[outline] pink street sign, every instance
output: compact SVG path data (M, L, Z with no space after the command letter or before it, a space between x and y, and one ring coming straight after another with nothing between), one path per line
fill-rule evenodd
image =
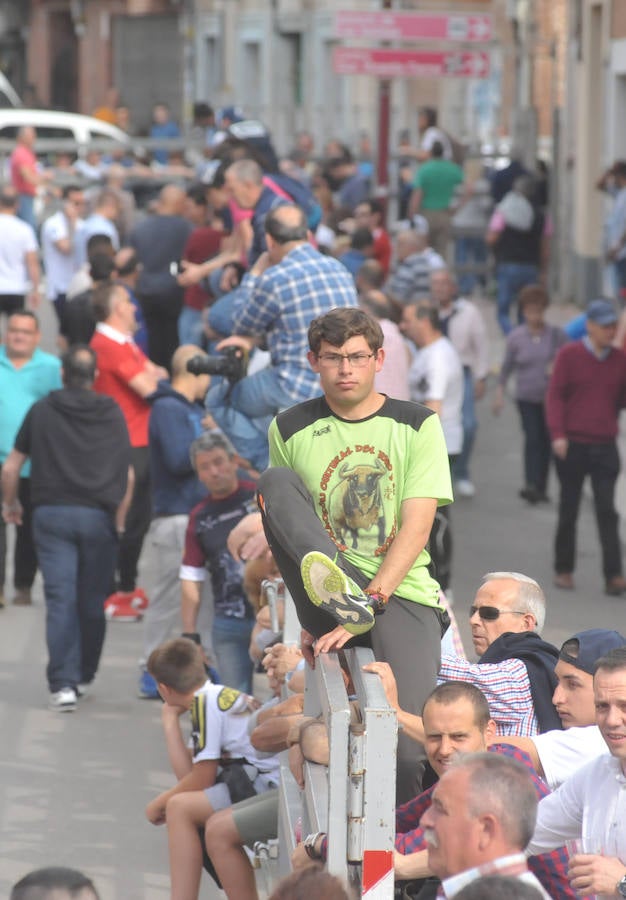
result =
M404 13L389 11L351 11L345 10L335 12L334 23L334 33L336 37L347 39L366 39L382 41L392 41L428 39L468 42L484 42L492 40L494 36L492 15L488 14L450 12L443 14L415 13Z
M395 49L379 49L336 47L333 54L333 69L336 74L347 75L370 75L382 78L405 77L440 77L485 78L490 74L490 62L489 53L484 51L414 51Z

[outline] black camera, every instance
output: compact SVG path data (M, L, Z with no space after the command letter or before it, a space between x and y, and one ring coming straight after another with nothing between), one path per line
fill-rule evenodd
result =
M223 376L233 383L242 379L246 375L248 355L242 348L234 347L227 347L222 355L214 356L208 356L198 355L191 358L187 363L187 369L191 374L198 375L206 374Z

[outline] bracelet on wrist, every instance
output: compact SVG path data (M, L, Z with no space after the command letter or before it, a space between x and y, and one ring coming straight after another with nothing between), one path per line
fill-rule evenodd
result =
M370 604L375 615L384 613L390 597L380 588L366 588L364 592L368 597L370 601Z
M303 845L307 856L312 860L320 860L320 855L315 847L318 840L323 834L321 831L316 833L310 834L305 838Z
M199 633L195 632L191 633L182 633L181 636L183 638L187 638L195 643L200 646L201 644L201 638Z

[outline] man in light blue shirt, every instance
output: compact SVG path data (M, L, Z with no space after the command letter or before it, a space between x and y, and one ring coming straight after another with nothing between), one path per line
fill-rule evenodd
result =
M5 344L0 347L0 463L4 463L13 446L16 435L27 412L34 403L51 392L62 387L60 361L54 356L40 350L38 346L41 336L37 317L30 311L23 310L15 313L8 318ZM30 477L30 463L26 462L21 471L19 483L19 499L24 511L22 525L17 526L14 560L14 576L15 596L13 602L17 605L31 605L31 589L37 569L37 561L31 534ZM0 518L0 608L4 607L4 590L6 546L6 526Z

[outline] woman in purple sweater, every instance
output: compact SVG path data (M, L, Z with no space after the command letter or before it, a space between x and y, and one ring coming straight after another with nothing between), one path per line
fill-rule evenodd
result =
M544 402L548 383L554 359L561 346L567 342L567 336L561 329L545 323L545 311L549 302L547 291L539 284L525 286L520 292L518 298L518 305L526 322L513 330L507 337L505 353L492 406L493 411L497 416L503 408L505 386L511 374L515 373L516 379L515 395L524 436L524 465L525 485L518 494L530 504L547 501L546 488L551 456L551 441L546 424Z

